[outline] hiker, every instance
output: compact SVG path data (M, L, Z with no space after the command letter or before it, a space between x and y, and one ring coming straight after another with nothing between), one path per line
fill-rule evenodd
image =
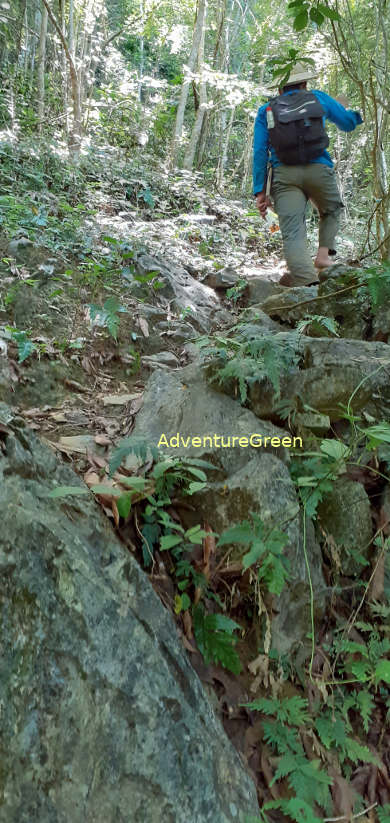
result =
M333 263L331 256L335 254L335 240L338 229L340 211L343 206L337 184L332 160L326 149L329 143L324 124L327 118L344 132L353 131L357 125L363 122L359 112L347 110L348 102L344 96L336 100L320 90L307 91L307 82L318 76L302 64L297 64L288 79L288 83L279 89L279 95L259 108L255 123L253 169L254 194L258 211L264 219L272 197L282 233L284 252L289 271L278 283L285 286L307 285L319 282L317 270L326 268ZM308 199L312 200L319 212L319 248L313 265L307 245L305 213Z

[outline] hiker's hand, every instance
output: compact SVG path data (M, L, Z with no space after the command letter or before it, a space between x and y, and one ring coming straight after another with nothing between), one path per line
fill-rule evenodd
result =
M256 206L262 218L265 219L267 213L267 209L272 206L270 198L263 192L259 192L256 196L255 200Z
M342 94L335 98L337 101L338 102L346 108L349 108L349 102L347 97L343 94Z

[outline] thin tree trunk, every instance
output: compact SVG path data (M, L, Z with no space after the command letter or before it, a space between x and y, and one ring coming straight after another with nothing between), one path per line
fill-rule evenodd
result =
M33 88L34 78L35 63L36 51L36 47L37 37L39 40L39 33L33 39L32 47L31 51L30 74L30 82L29 86L31 92ZM40 31L41 16L41 12L38 8L35 13L34 28L36 32Z
M200 138L204 118L207 108L207 88L204 76L204 55L205 33L207 10L207 0L205 0L205 4L203 20L203 25L199 44L198 61L198 71L200 72L199 97L199 106L197 110L194 124L191 135L185 155L183 165L184 169L192 170L197 146Z
M75 50L74 27L74 5L73 0L69 0L69 11L68 34L68 43L69 51L72 57L73 61L75 60Z
M62 89L63 95L64 123L66 137L69 135L69 126L68 103L68 81L67 60L65 50L62 48L62 72L63 78ZM60 7L61 29L64 42L66 38L65 6L65 0L60 0Z
M50 7L47 0L41 0L47 9L49 18L55 29L59 37L66 55L70 75L73 111L73 122L71 131L69 137L69 149L73 159L77 160L79 156L82 133L82 121L80 97L80 85L75 63L61 28Z
M225 172L227 167L228 155L229 144L234 120L235 111L235 107L232 108L228 124L224 141L223 146L222 154L219 161L217 173L217 187L222 191L224 187L224 182Z
M183 129L185 111L191 79L189 75L185 75L182 86L177 111L174 132L168 164L170 168L176 167L177 165ZM202 37L206 7L206 0L199 0L198 10L195 25L191 50L188 62L188 66L189 73L194 72L196 65L200 42Z
M28 70L29 56L29 31L28 22L27 3L25 7L24 20L25 35L24 56L24 75L27 79Z
M42 132L44 113L45 91L45 68L46 44L48 21L48 12L46 7L44 6L42 10L39 42L38 46L37 69L37 102L38 124L38 133Z

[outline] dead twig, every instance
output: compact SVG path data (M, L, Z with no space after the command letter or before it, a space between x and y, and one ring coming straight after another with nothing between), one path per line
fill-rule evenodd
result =
M357 815L354 815L350 818L345 815L339 817L327 818L323 818L323 823L336 823L339 821L350 821L355 820L363 816L368 812L376 807L379 803L375 802L372 804Z

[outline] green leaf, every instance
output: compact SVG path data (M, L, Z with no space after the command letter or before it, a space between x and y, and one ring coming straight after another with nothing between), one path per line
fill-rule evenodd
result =
M91 486L91 490L94 494L110 496L111 497L120 497L122 493L119 489L103 484L96 484L93 486Z
M183 539L181 535L166 535L161 538L160 543L160 550L165 551L177 546L183 542Z
M353 738L347 736L345 743L345 748L347 756L353 763L357 763L359 761L373 763L379 766L379 758L370 751L368 747L361 744Z
M186 471L190 473L197 478L202 481L207 481L207 475L203 471L198 468L191 466L186 466Z
M263 540L258 540L254 539L251 547L249 551L243 556L242 561L243 569L246 570L252 565L256 563L264 553L266 549L266 545Z
M305 29L308 23L308 12L305 10L301 12L295 17L293 26L295 31L299 32Z
M12 335L13 339L17 342L18 352L18 362L21 363L25 361L36 348L35 344L27 338L26 332L22 331L23 332L12 331Z
M206 482L192 481L191 483L190 481L188 488L188 492L190 495L194 494L199 491L203 490L205 488L207 484Z
M344 460L348 456L350 452L349 447L339 440L333 439L322 439L320 446L320 450L325 454L331 457L336 460Z
M198 525L190 529L185 532L185 536L191 543L201 545L203 540L209 533L201 528L199 525Z
M375 669L375 678L376 682L382 681L390 684L390 661L385 659L380 660Z
M246 545L252 542L254 536L253 534L253 530L249 521L243 521L242 523L234 526L224 531L217 542L217 546L221 546L232 543L238 543Z
M230 618L225 615L221 614L211 614L207 615L205 619L208 627L213 630L219 630L227 632L231 634L237 629L241 628L239 624L238 624Z
M174 610L175 614L179 614L183 611L188 610L191 604L191 601L189 597L185 592L183 594L175 596L174 605Z
M360 712L362 717L364 730L368 733L369 724L369 720L371 716L373 710L375 706L375 702L371 694L365 690L356 693L356 703Z
M321 13L326 17L334 21L341 21L342 19L338 12L331 8L327 5L320 3L319 3L317 7L320 13Z
M231 635L235 628L240 628L233 621L223 615L205 615L202 606L199 605L194 608L193 614L194 632L197 644L207 664L214 662L220 663L235 674L239 674L242 668L238 655L234 648L237 638Z
M74 486L60 486L52 490L48 495L48 497L53 499L56 498L60 498L70 496L77 496L86 495L90 493L88 487Z
M307 724L309 720L308 709L308 700L297 695L290 698L261 698L245 705L249 708L259 711L267 715L271 715L276 716L279 721L292 725L299 726Z
M120 483L137 491L143 491L147 484L147 480L143 477L135 476L127 477L121 476Z
M317 9L312 7L310 10L310 16L311 20L317 24L319 26L321 26L325 19L323 14Z
M120 498L116 502L117 507L119 515L125 520L128 518L131 508L132 496L132 492L122 494Z
M177 467L179 461L176 459L169 459L167 460L158 462L155 466L152 473L153 478L157 480L161 478L166 472Z
M390 803L388 803L383 806L377 806L376 811L378 817L379 823L390 823Z
M368 448L376 448L379 444L384 443L390 443L390 425L386 422L382 422L380 423L360 430L368 437Z

